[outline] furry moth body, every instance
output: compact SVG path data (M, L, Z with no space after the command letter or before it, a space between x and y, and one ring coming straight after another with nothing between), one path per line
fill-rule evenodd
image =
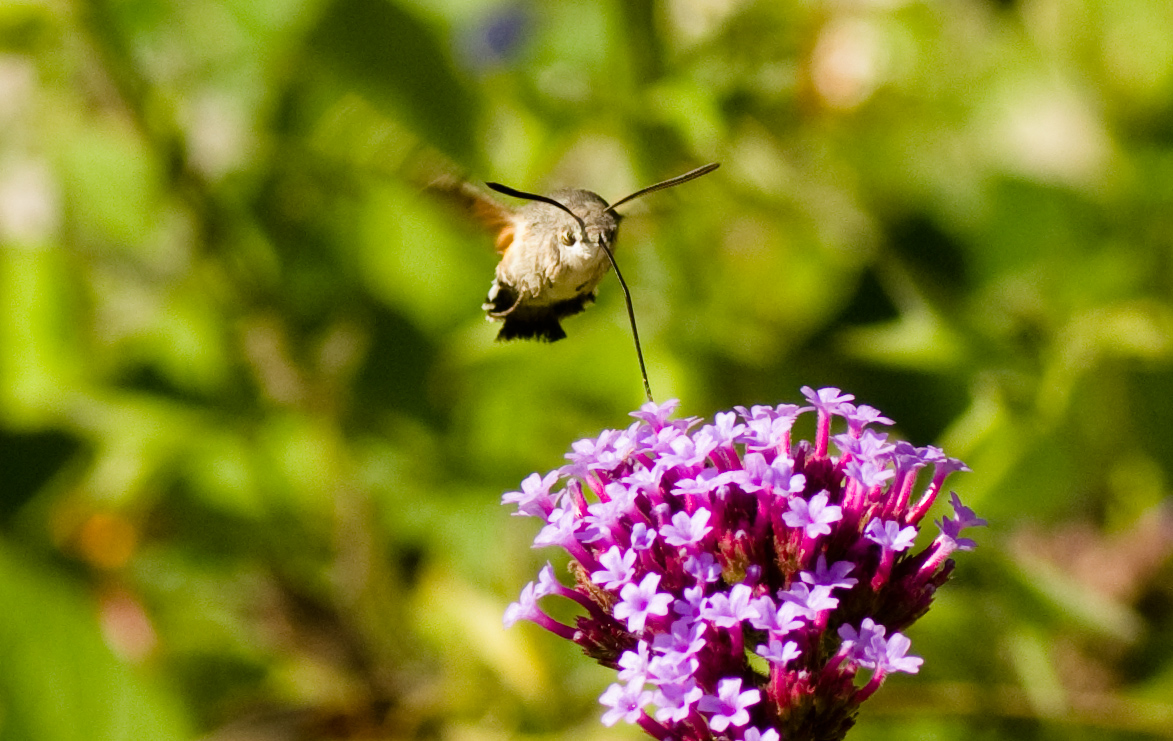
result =
M566 337L560 320L582 311L594 300L599 282L613 265L613 250L621 218L615 207L648 193L681 184L718 168L714 162L680 176L648 187L610 204L593 191L566 188L545 196L522 192L493 182L487 185L498 192L531 201L516 208L508 208L466 184L461 184L459 196L476 217L497 232L496 245L501 257L483 307L489 320L503 322L497 340L530 339L553 342Z
M602 246L614 247L620 219L597 194L584 190L559 190L549 197L569 209L570 214L542 201L532 201L514 211L509 242L502 255L483 307L489 319L503 322L497 340L534 339L553 342L566 337L560 320L584 310L595 298L598 284L612 266Z
M437 187L456 199L485 225L497 231L496 246L501 257L483 307L489 319L503 323L496 340L531 339L552 342L567 337L560 320L583 311L595 298L600 280L613 267L624 293L647 397L651 397L629 291L612 253L622 216L615 210L619 205L652 192L678 185L717 169L718 163L710 163L687 173L647 187L610 204L594 192L578 189L559 190L547 196L523 192L493 182L486 185L497 192L531 201L515 209L508 208L464 182L442 184Z

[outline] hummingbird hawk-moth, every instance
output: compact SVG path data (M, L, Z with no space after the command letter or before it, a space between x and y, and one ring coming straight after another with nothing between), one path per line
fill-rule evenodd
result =
M483 307L489 320L503 322L496 340L530 339L553 342L567 337L560 320L583 311L596 297L598 284L609 269L613 268L624 292L641 369L643 362L629 291L612 254L621 218L616 207L652 192L678 185L716 170L719 163L711 163L676 177L648 186L610 204L594 192L580 189L563 189L546 196L520 191L497 183L486 183L494 191L530 201L516 209L507 207L466 182L448 183L442 189L457 197L476 218L496 232L496 248L501 257ZM648 385L644 372L645 391Z

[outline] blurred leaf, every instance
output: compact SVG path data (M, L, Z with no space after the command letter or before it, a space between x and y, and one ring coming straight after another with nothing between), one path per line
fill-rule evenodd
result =
M1062 683L1046 633L1040 630L1025 630L1021 628L1017 631L1011 634L1009 645L1011 658L1022 679L1025 690L1034 710L1042 715L1053 716L1062 713L1066 706L1065 695Z
M51 741L116 741L128 738L165 741L188 738L189 728L175 698L114 657L105 645L94 617L96 606L69 587L62 574L28 566L5 544L0 547L0 590L5 595L6 609L0 612L0 660L5 668L0 679L0 739Z
M151 240L163 214L162 189L163 169L158 157L125 121L110 117L84 121L68 121L68 127L58 133L63 186L72 208L77 210L80 222L93 230L92 238L120 249L140 250L147 259L166 258L166 250L174 246L162 240Z
M480 114L478 102L469 88L458 76L435 31L389 0L334 0L310 38L313 60L331 67L388 114L411 128L415 135L467 166L477 168L481 162L475 138Z
M451 327L458 319L482 321L479 305L493 274L493 249L491 235L452 229L453 214L402 188L379 188L372 192L370 202L363 216L363 240L359 257L364 281L370 291L426 330ZM476 275L469 267L481 265L484 274Z
M1020 557L1017 565L1018 577L1053 609L1054 614L1085 629L1098 632L1104 637L1123 642L1134 642L1140 637L1143 626L1140 616L1126 606L1063 574L1043 560Z
M434 569L425 574L415 610L421 633L433 641L438 649L457 656L460 661L473 657L491 667L503 683L523 697L530 701L548 691L549 669L534 646L526 642L522 631L510 631L501 626L505 605L478 591L473 585L463 582L453 572Z
M0 491L0 523L6 522L11 516L20 511L48 480L59 474L81 447L76 438L57 431L32 434L16 434L0 428L0 470L9 472Z
M40 422L56 413L62 404L62 391L77 385L85 370L77 360L77 347L71 330L76 329L73 314L77 301L70 288L68 261L62 250L50 248L33 250L11 249L0 252L0 296L4 298L0 314L0 375L3 400L8 414Z

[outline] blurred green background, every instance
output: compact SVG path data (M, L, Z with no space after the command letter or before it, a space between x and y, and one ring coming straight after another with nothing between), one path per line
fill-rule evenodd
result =
M893 417L903 438L942 445L975 469L950 483L991 525L910 637L926 663L919 676L895 678L865 706L853 739L1130 739L1173 736L1173 518L1167 504L1173 451L1173 5L1166 0L759 0L500 2L490 0L3 0L0 16L0 739L443 739L447 741L637 739L634 727L602 728L597 697L612 675L530 624L502 631L501 612L552 553L529 550L538 522L511 518L498 499L530 472L556 468L573 440L626 424L643 397L617 282L605 278L597 307L566 322L566 342L498 345L479 308L496 263L489 238L419 190L428 166L530 190L585 186L610 199L713 160L718 172L628 206L617 255L632 288L656 398L680 397L684 415L799 400L799 386L838 385Z

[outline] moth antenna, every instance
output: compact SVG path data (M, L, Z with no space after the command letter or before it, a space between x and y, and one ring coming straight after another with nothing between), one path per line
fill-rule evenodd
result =
M609 206L607 210L612 211L620 205L652 192L676 186L712 172L719 167L719 163L709 163L686 173L641 189L617 201Z
M525 192L494 182L489 182L485 185L493 190L509 196L541 202L554 206L562 210L571 216L577 222L581 229L584 240L586 236L586 229L584 221L566 206L556 200L543 195Z
M645 393L648 401L654 402L639 338L630 292L611 251L601 236L598 243L605 253L620 283L624 295ZM549 197L517 190L498 183L490 182L486 186L495 191L514 197L542 202L556 207L571 215L579 224L585 238L586 232L585 223L565 205ZM717 164L712 164L665 182L653 186L621 200L620 203L652 190L671 186L706 173L716 168Z

